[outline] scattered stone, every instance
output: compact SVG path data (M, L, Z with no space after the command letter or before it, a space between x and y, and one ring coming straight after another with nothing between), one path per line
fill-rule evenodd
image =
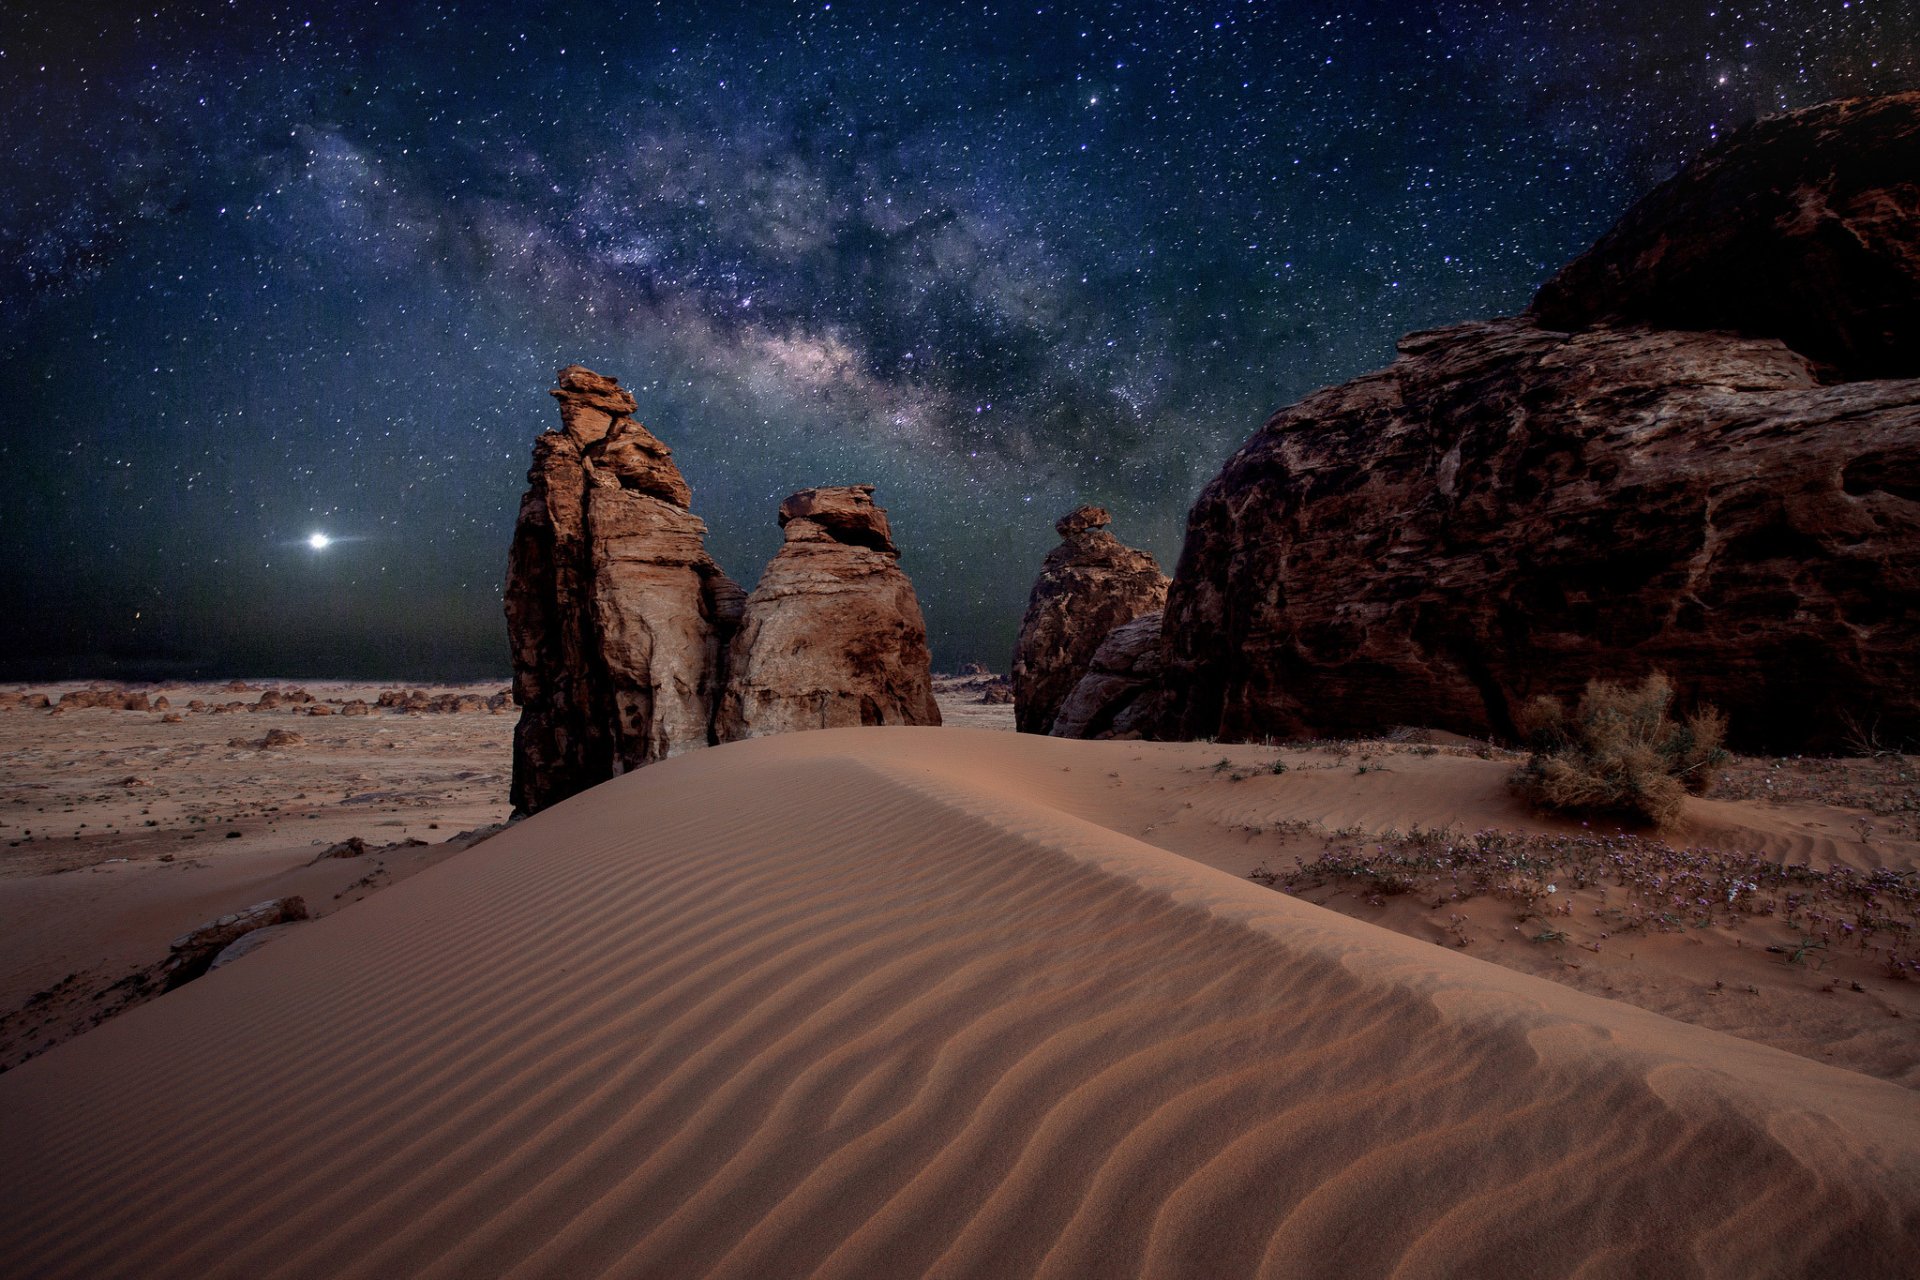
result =
M152 709L147 694L122 690L96 687L83 690L73 690L61 695L57 707L64 710L75 710L96 708L145 712Z
M367 853L368 847L364 839L357 836L352 836L329 847L315 857L312 861L317 862L330 859L345 859L362 857Z

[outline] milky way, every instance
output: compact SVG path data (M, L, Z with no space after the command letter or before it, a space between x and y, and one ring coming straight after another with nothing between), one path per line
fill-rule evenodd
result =
M1908 3L1344 4L871 5L804 3L602 6L511 4L10 5L0 24L0 533L0 669L422 677L505 672L499 582L532 436L557 421L545 392L558 365L580 361L634 388L643 421L674 446L721 564L748 584L777 545L774 504L808 484L873 482L890 510L943 667L978 659L1000 669L1055 515L1084 500L1112 508L1118 534L1172 562L1193 494L1272 409L1386 361L1401 332L1521 309L1538 283L1687 157L1746 119L1843 95L1920 87L1920 11Z

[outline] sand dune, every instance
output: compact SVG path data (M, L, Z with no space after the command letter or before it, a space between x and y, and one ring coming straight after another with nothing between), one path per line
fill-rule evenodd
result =
M1094 804L1125 744L1040 744L988 733L885 729L807 733L694 753L615 780L0 1077L0 1274L27 1276L736 1276L1909 1275L1920 1234L1920 1096L1894 1085L1561 987L1298 901L1134 838L1126 804Z

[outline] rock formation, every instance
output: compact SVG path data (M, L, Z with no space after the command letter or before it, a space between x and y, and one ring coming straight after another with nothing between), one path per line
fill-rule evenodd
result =
M563 428L539 436L510 554L506 606L514 667L514 699L523 710L516 732L512 799L517 811L532 812L634 767L708 742L729 617L740 592L704 551L705 525L689 511L690 491L665 445L632 418L636 402L616 381L575 365L561 370L552 394L559 402Z
M1101 643L1092 656L1087 674L1078 682L1062 704L1050 730L1051 736L1073 738L1140 738L1154 728L1155 700L1163 670L1162 646L1163 611L1155 609L1115 628Z
M1920 372L1918 95L1820 107L1741 130L1641 203L1595 248L1549 283L1526 318L1462 325L1405 338L1393 366L1283 409L1237 452L1196 501L1166 610L1156 735L1223 738L1364 731L1400 722L1508 737L1519 705L1538 692L1572 697L1591 676L1626 678L1664 667L1685 695L1721 706L1735 746L1779 751L1842 745L1855 725L1896 741L1920 737L1920 381L1871 381L1858 375Z
M1112 517L1102 507L1082 506L1055 522L1062 542L1048 553L1032 590L1010 665L1018 730L1031 733L1049 733L1064 701L1090 669L1096 649L1115 628L1164 605L1168 583L1152 555L1126 546L1106 530Z
M1841 379L1920 377L1920 93L1832 103L1763 120L1730 135L1636 205L1608 234L1541 288L1531 312L1545 328L1578 330L1602 323L1691 330L1727 330L1779 338Z
M741 626L730 647L726 688L716 723L716 740L729 741L803 729L882 724L938 725L941 717L933 698L925 626L910 580L900 569L885 511L872 502L873 485L809 489L787 498L778 509L785 542L744 604Z

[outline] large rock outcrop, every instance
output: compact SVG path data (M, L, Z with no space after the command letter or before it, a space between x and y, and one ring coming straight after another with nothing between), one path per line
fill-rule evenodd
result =
M1062 542L1047 554L1032 590L1010 663L1018 731L1048 734L1065 700L1091 668L1095 652L1112 630L1164 605L1168 582L1153 555L1126 546L1108 531L1110 513L1096 506L1081 506L1055 523Z
M1283 409L1238 451L1196 502L1166 608L1156 736L1233 738L1374 730L1396 722L1511 736L1517 709L1534 693L1574 696L1590 676L1626 678L1664 667L1687 698L1712 700L1729 714L1731 741L1749 749L1792 750L1842 745L1857 727L1896 741L1920 737L1920 380L1863 380L1860 373L1914 372L1920 285L1913 268L1920 165L1913 162L1915 94L1892 100L1834 104L1744 129L1641 203L1596 249L1553 280L1527 317L1458 326L1405 338L1393 366Z
M1920 93L1837 102L1762 120L1732 134L1634 206L1591 250L1571 263L1541 289L1530 310L1545 328L1583 329L1600 323L1694 330L1725 330L1778 337L1838 379L1920 376Z
M940 715L933 697L925 626L911 582L900 568L885 511L872 502L873 485L807 489L784 500L778 512L785 542L744 604L743 620L731 646L724 697L716 719L716 738L724 742L797 730L864 725L939 725Z
M705 525L689 511L690 492L667 447L632 417L636 402L616 381L575 365L560 371L556 390L563 426L539 436L510 554L505 602L515 675L514 698L523 711L516 729L512 801L518 811L533 812L628 769L709 742L724 650L738 612L740 594L704 550Z

